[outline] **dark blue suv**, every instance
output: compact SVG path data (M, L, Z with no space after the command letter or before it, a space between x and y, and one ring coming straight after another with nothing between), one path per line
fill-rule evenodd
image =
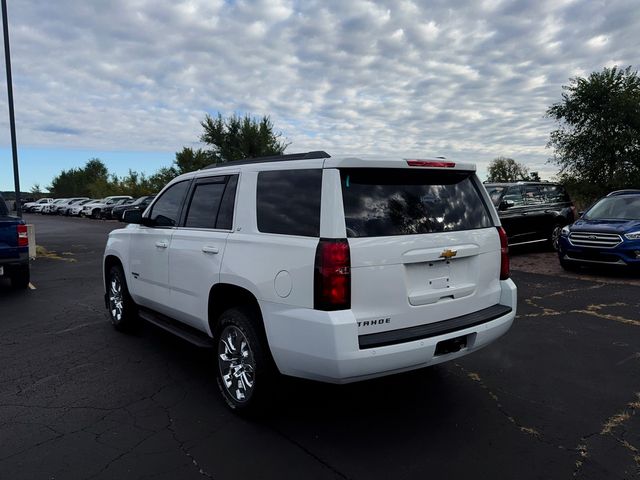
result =
M622 190L611 193L594 204L573 224L562 229L559 241L559 259L563 268L568 269L580 265L599 265L624 266L640 268L640 190Z

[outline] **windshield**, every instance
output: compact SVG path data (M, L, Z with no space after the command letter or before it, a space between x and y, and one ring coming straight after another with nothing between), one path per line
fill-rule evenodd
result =
M610 197L604 198L599 201L591 208L586 212L583 218L587 220L602 220L606 219L613 220L640 220L640 196L620 196L618 197Z
M447 172L360 168L341 170L344 211L348 237L367 237L420 234L486 228L492 226L491 218L479 192L472 180L473 173L465 172Z

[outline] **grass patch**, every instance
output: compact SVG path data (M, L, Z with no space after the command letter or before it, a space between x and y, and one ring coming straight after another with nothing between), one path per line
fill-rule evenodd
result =
M36 245L36 258L44 258L69 262L76 262L76 259L69 257L74 254L69 252L65 252L61 255L65 255L64 257L60 255L56 252L47 250L44 246L40 245Z

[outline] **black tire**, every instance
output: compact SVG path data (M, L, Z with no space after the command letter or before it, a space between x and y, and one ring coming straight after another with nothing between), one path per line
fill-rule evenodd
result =
M29 265L24 265L26 266L14 267L9 274L12 288L17 289L28 289L30 282L30 269Z
M96 219L100 219L101 214L100 209L93 209L91 213L91 218Z
M106 284L107 306L112 325L119 331L128 331L135 325L138 319L137 308L128 291L124 274L122 268L118 265L114 265L109 270Z
M272 392L277 375L264 335L257 325L258 319L256 314L245 308L231 308L221 314L214 345L216 377L218 386L223 397L229 408L234 412L245 415L258 413L264 409ZM247 350L241 349L245 341ZM236 335L236 342L229 336ZM235 375L231 375L232 370Z
M548 242L549 245L556 253L559 249L559 244L560 234L564 225L559 223L553 225L553 227L549 235Z

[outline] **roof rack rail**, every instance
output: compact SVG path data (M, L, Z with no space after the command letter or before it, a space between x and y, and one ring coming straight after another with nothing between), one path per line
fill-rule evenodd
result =
M204 169L217 168L232 165L241 165L257 163L273 162L282 161L303 160L325 158L330 158L331 156L326 151L313 151L309 152L297 153L294 154L278 155L249 158L237 161L215 163L202 168Z

